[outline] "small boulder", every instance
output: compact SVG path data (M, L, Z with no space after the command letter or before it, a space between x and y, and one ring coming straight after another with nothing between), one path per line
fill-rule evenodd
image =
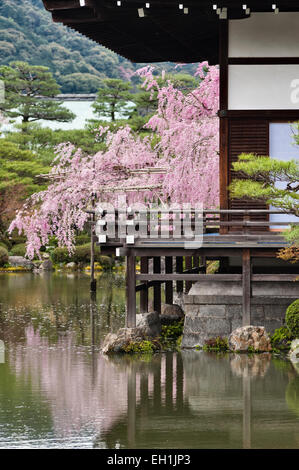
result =
M65 269L74 270L78 267L77 266L75 262L71 262L67 263L65 267L67 268Z
M52 271L53 269L53 265L51 260L49 259L47 259L42 263L40 268L44 271Z
M159 314L156 312L152 312L150 313L137 314L136 317L136 327L140 329L143 335L146 336L153 338L160 336L161 332L161 323Z
M117 333L109 333L106 337L102 346L101 350L104 354L125 352L125 347L131 342L139 342L144 341L145 337L141 329L136 327L137 328L123 328L119 329Z
M266 332L264 327L260 326L256 326L248 325L250 326L241 327L236 329L230 334L229 339L229 348L233 351L239 351L243 352L254 351L268 352L272 350L271 345L270 339Z
M23 267L29 269L33 269L34 265L32 261L21 256L9 256L9 258L8 260L10 265L14 267Z
M292 341L289 353L289 357L290 359L293 364L299 364L299 338L296 339Z
M182 309L179 305L175 304L162 304L161 309L161 313L160 318L161 324L166 325L179 321L183 319L185 315Z

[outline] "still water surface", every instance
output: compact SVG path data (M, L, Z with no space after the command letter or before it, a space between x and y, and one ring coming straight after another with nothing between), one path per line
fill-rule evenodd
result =
M0 274L0 340L4 341L6 348L4 362L0 364L0 448L272 448L299 448L299 376L288 361L265 355L256 355L251 358L244 355L219 355L197 351L177 353L158 354L151 357L104 357L98 347L107 332L124 325L124 283L121 276L100 276L96 302L89 302L89 276L57 274L34 275L29 274Z

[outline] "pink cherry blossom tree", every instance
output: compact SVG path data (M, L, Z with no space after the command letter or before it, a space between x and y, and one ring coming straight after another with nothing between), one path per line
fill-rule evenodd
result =
M143 85L148 90L156 91L158 95L158 111L145 126L153 131L149 136L142 138L126 126L113 133L106 128L100 128L98 135L106 140L106 150L90 156L68 144L61 144L57 149L57 154L49 177L50 183L46 190L35 194L28 199L11 224L9 231L16 229L27 236L27 254L31 259L48 241L50 236L56 236L60 246L66 246L71 252L74 247L75 229L82 231L89 216L85 211L92 197L96 196L98 200L111 201L116 197L116 190L125 192L129 201L168 201L180 203L187 202L193 204L200 202L207 208L217 208L219 195L218 174L218 121L219 69L204 62L199 65L197 72L200 81L198 87L187 95L176 89L170 81L160 87L154 76L152 67L146 67L137 71L143 79ZM138 172L141 168L163 168L162 174Z

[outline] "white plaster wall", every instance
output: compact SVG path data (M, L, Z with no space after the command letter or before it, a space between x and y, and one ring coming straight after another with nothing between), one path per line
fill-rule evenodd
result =
M299 57L299 12L274 14L275 13L252 13L250 18L239 20L229 20L229 57Z
M299 65L230 65L228 72L229 76L228 85L228 109L233 110L249 110L254 109L258 110L273 109L299 109Z

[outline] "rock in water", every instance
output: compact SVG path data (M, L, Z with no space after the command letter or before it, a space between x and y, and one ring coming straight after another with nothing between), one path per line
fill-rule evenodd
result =
M161 334L161 324L159 314L155 312L140 314L136 315L136 328L120 328L116 334L112 333L107 335L102 346L101 351L106 354L113 353L118 353L125 352L125 348L131 343L140 343L145 340L151 340L157 337Z
M291 360L293 364L299 364L299 338L296 339L292 341L289 353L290 360Z
M182 309L179 305L175 304L162 304L161 309L161 314L160 318L161 324L166 325L179 321L183 319L185 315Z
M272 350L271 345L270 339L266 332L264 327L260 326L253 326L249 326L241 327L236 329L230 334L229 339L229 348L234 351L240 351L244 352L253 351L258 351L267 352Z
M32 269L34 266L33 262L21 256L9 256L9 264L14 267L16 267L20 266L28 269Z
M45 262L44 260L41 266L41 269L44 271L52 271L53 269L53 265L51 260L50 259L46 259Z
M152 312L150 313L137 314L136 317L136 325L141 331L141 333L145 336L153 338L160 336L161 332L161 323L159 314L156 312Z
M142 342L145 338L140 328L120 328L116 334L110 332L106 337L102 346L101 351L106 354L113 353L119 353L124 352L126 346L131 342Z

